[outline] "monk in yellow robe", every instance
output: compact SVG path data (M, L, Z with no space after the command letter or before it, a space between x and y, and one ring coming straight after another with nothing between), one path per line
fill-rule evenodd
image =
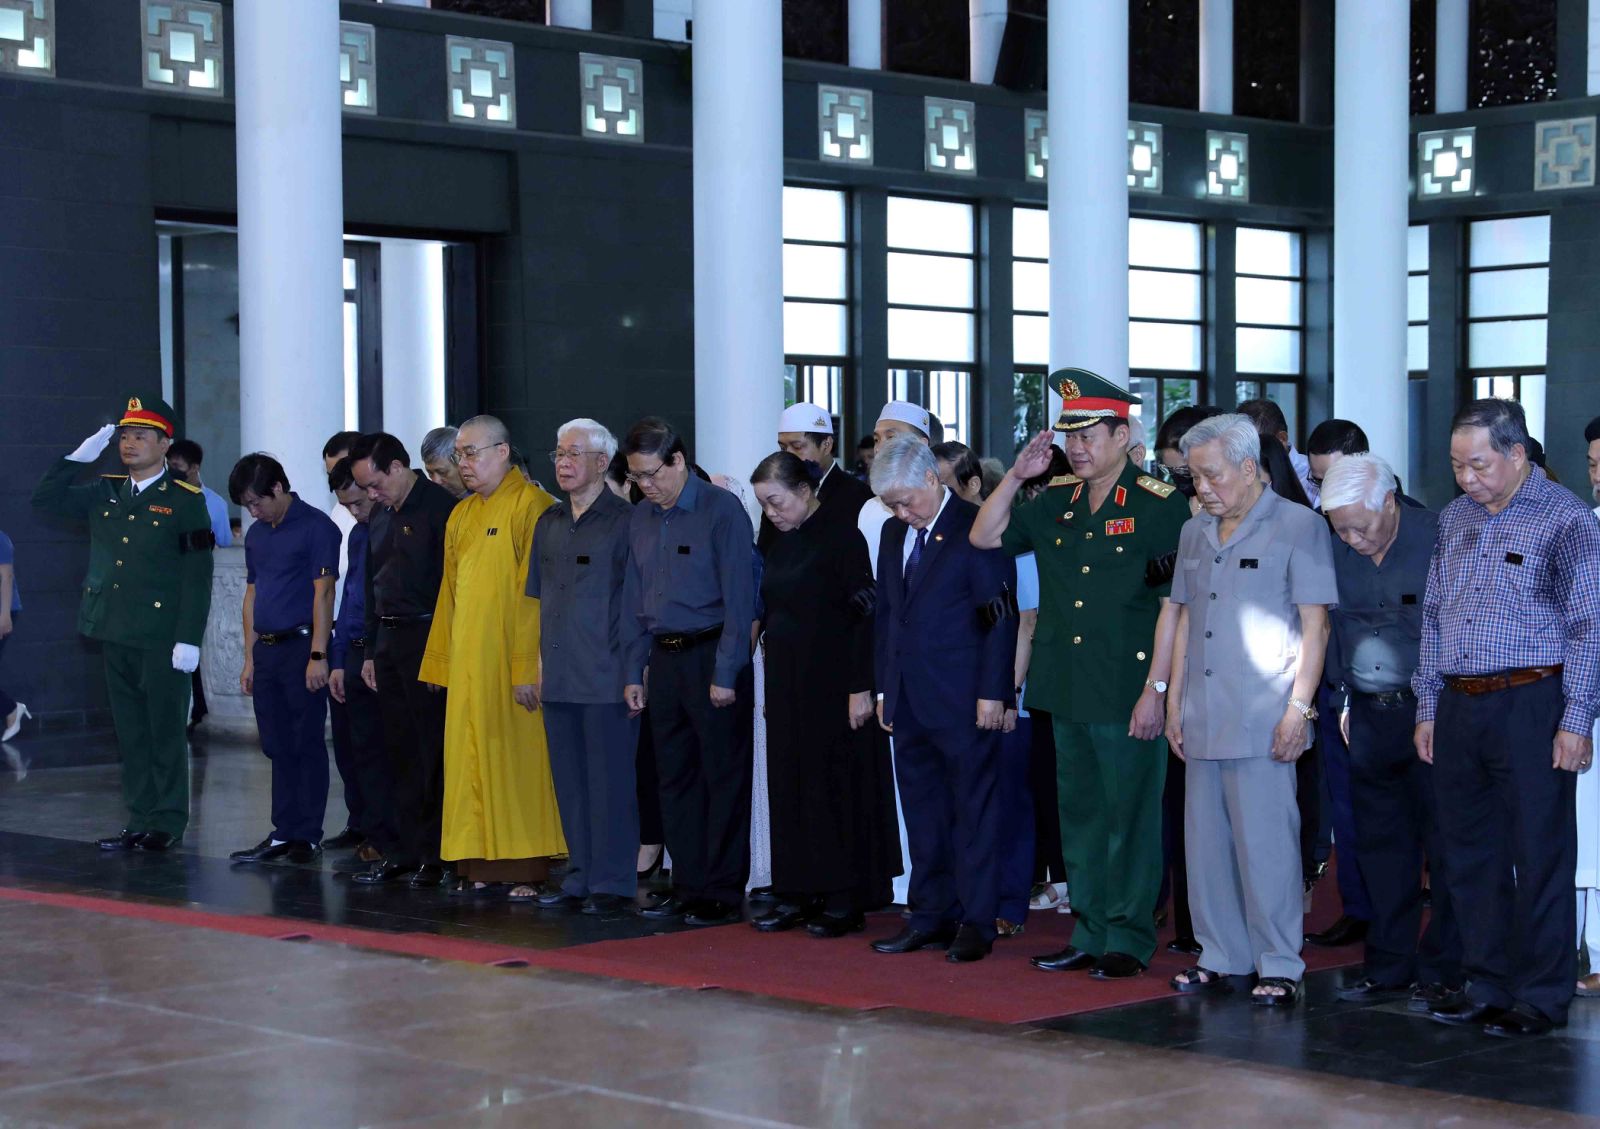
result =
M477 416L460 426L453 455L469 494L455 509L446 528L444 573L419 679L449 689L446 720L441 858L455 864L462 890L508 887L515 899L535 898L551 857L566 854L538 698L539 602L524 595L534 524L555 499L512 469L507 428L493 416Z

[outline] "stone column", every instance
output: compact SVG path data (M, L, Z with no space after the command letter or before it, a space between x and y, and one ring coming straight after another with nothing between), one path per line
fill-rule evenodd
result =
M398 437L419 465L421 439L428 431L445 423L445 312L443 245L435 242L381 239L380 275L382 282L383 429Z
M1200 28L1199 109L1203 112L1229 115L1233 114L1234 52L1234 0L1200 0Z
M994 81L995 74L1008 15L1008 0L969 0L969 74L971 82L988 84Z
M706 471L747 478L761 459L772 451L772 426L782 409L782 49L779 4L739 0L696 0L693 36L693 169L696 459Z
M1407 324L1407 283L1409 104L1409 10L1404 4L1374 4L1366 0L1339 0L1336 12L1335 45L1333 404L1335 416L1360 421L1375 452L1399 469L1408 465Z
M592 30L593 24L592 0L547 0L546 9L546 21L549 26L583 30Z
M1463 112L1467 107L1470 27L1469 0L1436 0L1435 83L1435 113ZM1407 95L1409 106L1409 87Z
M240 685L244 654L241 612L246 585L245 553L241 543L214 550L211 608L201 647L201 671L208 713L204 729L214 733L253 735L256 731L252 700L243 694Z
M883 0L848 0L848 62L851 67L866 69L882 69L883 63L882 38Z
M1126 4L1050 0L1048 28L1049 87L1048 102L1051 159L1048 168L1050 257L1050 367L1084 367L1126 388L1128 379L1128 194L1127 189L1128 17Z
M343 247L341 113L338 80L339 8L337 0L304 0L286 5L273 0L239 0L234 7L240 346L240 398L242 450L266 450L279 457L296 492L321 509L328 491L320 453L325 440L343 426Z

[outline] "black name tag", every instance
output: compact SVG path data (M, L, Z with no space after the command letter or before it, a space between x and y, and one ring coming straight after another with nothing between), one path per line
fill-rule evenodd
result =
M590 563L590 557L586 555L580 555L576 557L576 563L580 565L586 565Z
M498 533L498 527L491 527L487 529L486 534L488 536L496 536Z
M687 545L680 545L676 547L677 553L681 555L690 555L691 551L691 547Z
M1238 565L1242 569L1259 569L1259 560L1254 558L1241 558Z
M1522 554L1514 552L1506 552L1504 559L1506 563L1519 566L1523 564L1524 559Z
M1414 605L1418 603L1418 596L1415 594L1402 594L1401 599L1402 605Z

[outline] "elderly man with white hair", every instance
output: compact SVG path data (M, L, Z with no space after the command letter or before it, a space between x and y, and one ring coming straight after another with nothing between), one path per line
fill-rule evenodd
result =
M1327 678L1342 685L1349 698L1347 726L1355 845L1370 906L1362 976L1339 991L1346 1000L1379 1000L1415 989L1410 1007L1425 1012L1461 984L1461 945L1440 853L1432 766L1415 757L1412 736L1417 700L1410 683L1418 662L1428 571L1438 537L1438 515L1401 502L1393 471L1383 459L1365 453L1345 454L1325 470L1321 502L1334 532L1333 557L1340 601L1331 616L1334 644ZM1432 906L1426 930L1422 929L1423 892L1419 881L1425 856L1430 865Z
M1204 964L1183 971L1171 983L1180 993L1225 989L1228 977L1258 973L1252 1002L1264 1006L1289 1007L1298 997L1303 924L1295 763L1308 747L1329 630L1328 609L1338 603L1328 532L1318 515L1267 490L1259 471L1260 438L1248 417L1227 414L1200 421L1182 437L1181 450L1193 476L1202 511L1183 526L1170 600L1182 609L1167 708L1167 736L1173 751L1187 761L1185 828L1191 910Z

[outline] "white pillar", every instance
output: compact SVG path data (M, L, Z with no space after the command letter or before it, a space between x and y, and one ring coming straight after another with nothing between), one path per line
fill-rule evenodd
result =
M1128 382L1128 199L1127 187L1128 17L1126 4L1050 0L1048 24L1049 112L1050 368L1083 367L1125 388Z
M343 235L340 100L338 82L340 12L337 0L304 0L288 5L275 0L240 0L234 5L241 429L243 451L269 450L280 459L296 492L320 508L328 493L320 453L325 440L343 427Z
M432 242L386 239L380 241L380 272L382 297L383 429L401 439L419 466L421 440L428 431L445 423L445 312L443 244Z
M1233 114L1234 74L1234 0L1200 0L1199 48L1200 52L1199 83L1199 109L1203 112L1229 115Z
M1375 452L1396 467L1408 466L1408 405L1406 364L1409 110L1409 7L1400 3L1375 4L1368 0L1338 0L1335 16L1333 415L1360 422Z
M587 31L593 28L592 0L547 0L546 19L549 26L568 28Z
M969 42L969 79L975 83L993 83L1008 15L1008 0L969 0L969 17L970 29Z
M696 0L693 51L693 168L696 458L707 473L724 473L746 479L772 448L771 422L782 412L782 42L779 4L736 0Z
M685 43L690 38L689 23L693 17L695 9L695 0L653 0L653 34L655 38Z
M866 69L882 69L882 34L883 0L848 0L848 62L851 67Z
M1435 85L1435 113L1463 112L1467 107L1470 30L1469 0L1436 0Z

